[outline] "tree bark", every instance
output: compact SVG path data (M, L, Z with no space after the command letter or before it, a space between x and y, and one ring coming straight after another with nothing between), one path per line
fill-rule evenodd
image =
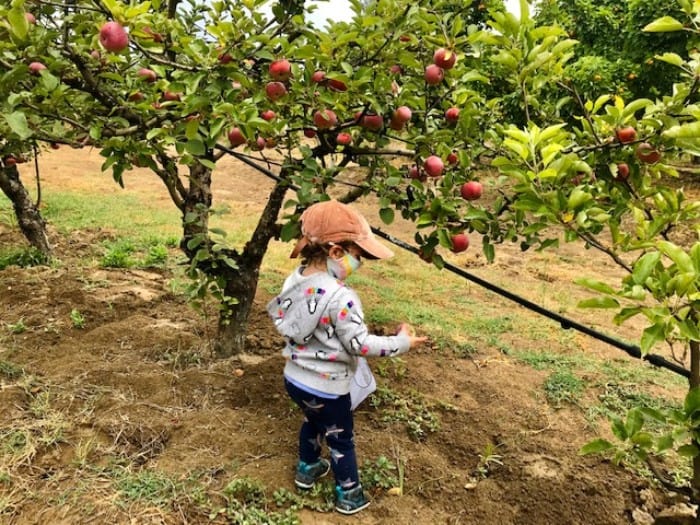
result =
M20 180L19 173L15 166L0 168L0 188L13 204L14 210L21 230L25 237L32 246L46 256L50 255L52 250L47 234L46 223L39 210Z
M226 275L225 284L225 295L237 298L238 302L223 312L220 317L218 334L215 349L218 355L225 357L245 352L245 338L248 326L248 319L256 292L261 264L271 239L278 235L278 227L276 223L288 185L284 180L276 184L271 193L265 208L262 213L255 231L241 254L237 257L238 269L232 270Z
M691 375L690 373L689 383L690 389L695 388L700 386L700 343L696 341L690 341ZM696 504L700 504L700 455L693 457L693 474L691 484L693 499L692 503ZM698 440L694 440L694 444L700 449L700 443Z

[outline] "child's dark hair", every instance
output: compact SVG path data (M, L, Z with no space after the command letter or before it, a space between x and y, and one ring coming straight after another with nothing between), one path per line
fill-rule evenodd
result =
M303 266L307 266L316 262L324 262L328 256L331 245L327 244L314 244L310 243L303 247L300 253L301 263ZM333 243L340 246L347 251L349 247L355 243L349 241L343 242Z

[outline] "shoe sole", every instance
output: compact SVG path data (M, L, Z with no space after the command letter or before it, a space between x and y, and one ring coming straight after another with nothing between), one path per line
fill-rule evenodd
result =
M361 511L365 509L369 506L371 502L367 501L364 505L361 506L351 510L344 509L336 506L336 511L344 515L352 515Z
M315 484L315 481L309 484L295 479L295 484L298 488L306 490L313 488ZM317 480L321 478L326 476L330 471L331 470L330 465L329 463L327 469L323 474L321 474L315 479Z

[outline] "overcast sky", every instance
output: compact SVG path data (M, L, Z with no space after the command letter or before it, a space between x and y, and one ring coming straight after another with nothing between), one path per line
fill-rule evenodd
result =
M327 19L332 18L336 20L346 20L351 18L352 14L351 8L348 0L329 0L331 1L311 2L319 7L311 18L318 25L323 25ZM520 14L519 7L519 0L505 0L506 8L517 16Z

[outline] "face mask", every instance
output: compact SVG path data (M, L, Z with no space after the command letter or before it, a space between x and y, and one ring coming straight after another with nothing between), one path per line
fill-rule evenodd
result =
M327 270L330 275L335 278L342 281L344 280L361 266L361 261L350 253L346 253L343 257L336 259L329 257L327 259Z

